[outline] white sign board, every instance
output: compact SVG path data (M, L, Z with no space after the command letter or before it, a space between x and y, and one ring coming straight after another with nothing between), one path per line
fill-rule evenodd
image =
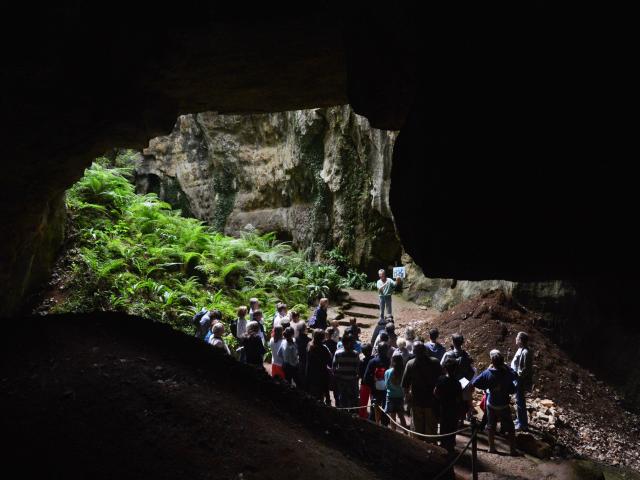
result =
M398 267L394 267L393 270L393 274L392 278L400 278L404 279L406 275L405 268L404 266L400 266Z

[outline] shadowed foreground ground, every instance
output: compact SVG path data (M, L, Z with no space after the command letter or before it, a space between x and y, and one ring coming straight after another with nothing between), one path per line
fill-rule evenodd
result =
M330 478L339 471L352 479L391 478L393 471L402 471L405 478L429 478L443 466L443 452L321 405L291 388L271 381L266 374L216 354L210 347L160 324L119 314L34 317L11 321L2 341L0 370L0 424L6 443L1 455L3 468L17 468L22 477L71 478L240 478L311 478Z

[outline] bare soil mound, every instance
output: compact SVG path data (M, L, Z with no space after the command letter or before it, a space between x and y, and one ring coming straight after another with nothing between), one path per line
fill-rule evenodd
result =
M4 470L20 472L20 478L230 478L332 478L338 471L347 478L391 478L400 467L407 478L422 478L440 470L444 464L443 450L406 438L319 403L289 386L272 381L264 372L222 356L203 343L149 320L116 314L95 314L91 315L33 317L10 320L2 337L0 352L0 427L5 441L0 456Z
M573 452L614 465L625 465L640 470L640 417L625 410L616 392L602 381L573 361L537 327L541 316L516 304L502 291L497 290L480 296L455 306L432 320L417 322L415 326L420 335L428 339L428 329L435 327L439 329L442 341L448 345L452 333L461 332L465 337L465 347L475 361L475 366L479 371L487 367L489 362L489 351L494 348L501 350L509 360L515 352L515 339L517 332L523 330L529 333L531 345L534 351L535 382L531 402L538 408L532 425ZM536 400L551 399L555 405L550 409ZM593 355L599 355L595 338Z

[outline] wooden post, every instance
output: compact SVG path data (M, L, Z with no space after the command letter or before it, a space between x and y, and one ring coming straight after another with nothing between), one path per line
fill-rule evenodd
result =
M471 422L472 448L471 462L472 476L472 480L478 480L478 475L477 452L477 424L475 418L472 418Z

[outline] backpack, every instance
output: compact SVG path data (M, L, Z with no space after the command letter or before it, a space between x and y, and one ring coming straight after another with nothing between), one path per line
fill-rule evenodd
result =
M192 324L197 327L199 327L200 321L207 313L209 313L207 309L202 309L192 317Z
M471 360L467 352L463 350L459 355L455 350L453 354L458 364L456 370L456 377L464 378L468 378L473 377L474 373L473 369L471 365Z
M201 329L200 321L209 311L205 309L202 309L193 316L191 322L195 329L195 333L196 337L203 337L206 332L203 332Z
M386 386L385 377L384 379L386 369L383 367L376 367L374 371L374 375L375 385L376 390L386 390Z

